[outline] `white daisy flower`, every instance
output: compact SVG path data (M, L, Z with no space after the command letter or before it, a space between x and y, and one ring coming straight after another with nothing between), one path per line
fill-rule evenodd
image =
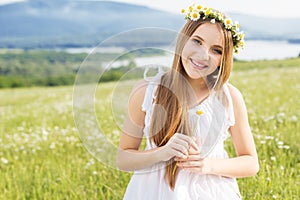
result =
M237 31L238 29L239 31L240 25L238 21L234 21L236 22L234 23Z
M228 30L229 29L232 27L232 20L230 18L226 18L224 22L225 22L225 26Z
M233 47L234 52L238 54L240 48L243 49L245 44L244 41L244 34L240 29L240 25L238 21L232 21L231 18L225 18L221 11L215 11L211 8L207 7L203 7L202 5L198 4L194 4L185 9L181 9L181 13L185 15L185 19L189 19L193 21L196 21L200 19L200 16L204 20L209 18L211 23L216 23L216 20L217 21L223 24L226 29L232 33L232 37L234 44L234 49ZM297 118L293 117L292 121L297 121ZM281 117L282 117L279 113L276 118Z
M9 162L7 159L2 157L1 160L2 163L4 164L8 164Z
M197 21L200 17L200 16L199 12L196 12L194 11L190 13L190 19L194 21Z
M203 6L199 5L200 4L195 4L194 6L194 10L199 12L200 11L202 10Z
M181 13L184 14L186 14L186 10L185 9L181 9Z

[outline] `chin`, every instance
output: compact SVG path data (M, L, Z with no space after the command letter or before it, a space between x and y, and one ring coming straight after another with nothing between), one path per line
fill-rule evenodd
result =
M188 78L193 79L195 80L204 78L206 76L199 74L191 73L187 73Z

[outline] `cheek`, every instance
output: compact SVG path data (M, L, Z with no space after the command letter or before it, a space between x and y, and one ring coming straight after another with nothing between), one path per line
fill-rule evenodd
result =
M183 65L184 68L186 65L189 54L189 49L187 45L185 45L182 51L181 56L181 61Z
M187 46L185 46L182 51L181 56L183 60L186 60L187 56L187 51L188 53L187 48Z
M221 55L217 55L213 57L212 57L211 61L212 59L212 64L215 66L220 66L221 62L222 55L221 57Z
M187 42L183 48L182 50L182 54L181 54L184 60L185 59L186 59L195 51L193 46L191 42L189 41L187 41Z

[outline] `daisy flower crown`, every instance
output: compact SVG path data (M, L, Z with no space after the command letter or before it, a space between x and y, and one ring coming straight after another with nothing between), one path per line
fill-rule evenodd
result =
M235 53L238 54L240 48L244 48L245 43L244 42L244 35L243 31L240 31L240 26L238 22L236 21L235 20L234 24L230 18L225 18L225 16L219 11L214 10L211 8L205 7L201 5L197 4L193 4L191 7L190 5L188 9L183 9L182 8L181 13L185 15L185 19L188 20L196 21L201 18L206 19L211 19L210 22L212 23L219 22L224 25L225 29L230 31L232 32L233 48Z

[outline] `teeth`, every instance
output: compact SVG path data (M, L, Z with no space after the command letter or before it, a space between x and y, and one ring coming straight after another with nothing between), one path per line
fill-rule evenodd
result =
M192 63L199 67L203 67L203 65L199 65L199 64L195 62L191 59Z

